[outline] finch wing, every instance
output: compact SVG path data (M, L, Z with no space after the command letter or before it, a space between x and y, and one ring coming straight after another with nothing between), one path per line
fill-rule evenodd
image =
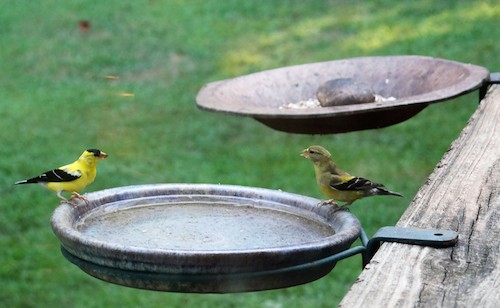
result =
M55 170L48 171L36 177L26 180L15 183L18 184L37 183L58 182L67 182L75 180L81 177L81 173L79 170L73 171L67 171L60 169L53 169Z
M345 182L343 182L334 184L330 184L331 187L338 190L342 191L363 190L368 190L373 188L377 188L384 187L380 184L378 184L371 181L367 179L359 177L355 177Z

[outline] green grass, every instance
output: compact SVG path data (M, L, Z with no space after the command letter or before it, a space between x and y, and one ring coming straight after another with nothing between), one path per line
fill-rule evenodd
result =
M106 283L89 277L63 258L48 222L58 198L37 186L12 186L13 182L71 161L85 148L98 147L111 155L100 165L98 178L89 191L132 184L169 182L238 184L278 189L322 198L315 185L311 164L298 156L299 151L311 144L321 144L332 150L339 164L352 172L387 184L391 189L402 192L407 198L374 198L361 201L352 208L370 235L382 226L394 224L448 147L464 126L477 105L477 93L429 107L409 121L385 129L324 136L295 135L274 131L249 118L239 118L198 110L194 101L197 91L207 82L277 67L360 56L407 54L435 56L484 66L494 72L500 69L500 46L494 39L500 37L500 7L492 1L287 1L100 1L0 1L0 157L0 208L0 305L7 307L102 307L110 306L213 307L330 307L338 303L360 272L360 257L342 261L327 277L309 284L281 290L227 295L193 295L135 290ZM77 27L80 20L91 21L90 32L82 33ZM119 76L118 80L105 79L107 75ZM131 98L120 93L134 93Z

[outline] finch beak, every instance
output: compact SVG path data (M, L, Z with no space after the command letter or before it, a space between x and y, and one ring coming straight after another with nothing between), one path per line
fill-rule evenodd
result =
M307 154L307 150L303 150L300 154L300 156L307 158L309 157L308 152Z
M109 156L107 155L109 154L107 154L103 152L101 152L99 156L99 158L103 159Z

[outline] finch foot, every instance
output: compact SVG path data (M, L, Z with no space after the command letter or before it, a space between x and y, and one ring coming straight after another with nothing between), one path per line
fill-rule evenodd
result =
M60 204L65 203L69 204L73 206L75 209L78 205L77 202L73 201L70 199L61 199L61 200Z
M72 192L72 195L68 201L68 203L73 204L76 208L76 204L69 201L76 199L79 199L85 202L87 206L88 204L89 206L89 202L88 198L82 195L81 195L77 192Z
M324 200L318 203L319 206L331 205L332 206L335 208L337 208L340 206L332 199L328 199L330 200Z
M349 206L353 203L352 202L348 202L341 205L342 206L336 205L338 206L330 211L331 213L332 214L337 211L345 211L350 212Z
M345 211L350 212L350 210L346 207L342 206L338 206L338 204L336 207L332 207L328 213L328 218L332 217L331 216L337 212L341 211Z
M342 207L337 204L333 199L329 199L331 200L325 200L318 203L318 206L322 207L323 206L327 205L331 206L330 210L328 212L327 216L328 218L332 216L333 214L339 210L342 210Z

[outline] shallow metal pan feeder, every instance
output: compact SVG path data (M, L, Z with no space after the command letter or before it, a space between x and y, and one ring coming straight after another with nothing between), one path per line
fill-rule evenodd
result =
M358 220L351 213L343 212L328 218L328 207L317 207L318 199L267 189L225 185L159 184L116 188L87 194L90 203L75 208L67 204L60 205L55 211L51 221L54 232L61 242L64 256L89 274L106 281L132 287L165 291L211 293L250 291L287 287L312 281L326 275L335 266L335 262L325 263L306 272L295 267L320 260L347 249L359 236L361 228Z
M391 241L440 247L449 247L457 241L457 234L451 231L402 229L393 227L383 228L369 241L357 218L349 212L341 210L332 214L329 207L318 206L319 199L268 189L228 185L202 184L157 184L123 187L94 192L87 195L89 202L76 207L65 203L56 208L51 220L53 231L61 242L63 256L89 274L105 281L129 287L162 291L197 293L224 293L265 290L288 287L311 282L328 274L339 260L361 253L366 264L376 251L381 241ZM363 245L350 248L353 242L360 237Z
M292 133L315 134L329 134L384 127L404 121L412 117L430 104L450 99L470 92L486 86L490 80L490 75L487 69L474 65L423 56L386 56L384 57L367 57L299 65L269 70L207 84L199 92L196 98L197 105L202 109L244 116L249 116L274 129ZM320 105L303 108L291 108L294 104L315 99L319 88L333 80L347 80L359 88L339 89L352 92L342 102L333 100L327 108ZM373 96L374 100L366 100L361 96L367 92Z

